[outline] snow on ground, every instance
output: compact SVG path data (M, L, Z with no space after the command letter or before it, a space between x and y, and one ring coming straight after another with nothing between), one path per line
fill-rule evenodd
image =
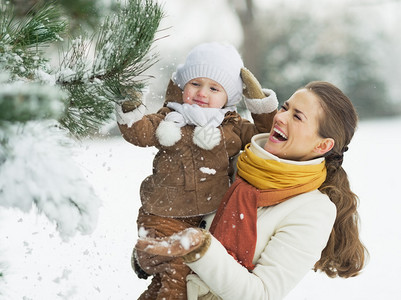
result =
M87 141L77 159L88 179L92 183L103 203L100 213L98 226L93 234L84 236L78 234L67 242L61 241L54 226L44 216L37 216L36 211L26 215L19 211L0 209L0 239L1 259L9 262L5 285L0 280L0 299L46 300L51 299L97 299L136 299L147 286L148 281L137 279L130 266L130 256L137 234L135 222L139 205L138 193L140 183L146 175L150 174L152 159L156 151L152 148L145 149L135 147L118 137L105 140ZM398 156L401 152L401 118L389 120L363 122L346 154L344 166L348 173L353 190L360 198L360 213L362 221L361 236L370 252L370 262L361 276L349 279L330 279L319 273L310 272L285 300L295 300L340 299L349 300L384 299L389 300L398 299L401 292L399 281L401 242L399 231L401 227L401 203L398 188L401 166Z

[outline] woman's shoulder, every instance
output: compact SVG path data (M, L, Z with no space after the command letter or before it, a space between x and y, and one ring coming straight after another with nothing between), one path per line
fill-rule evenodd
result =
M288 200L288 204L294 207L294 209L304 207L302 208L308 209L312 211L320 211L330 213L335 216L336 212L336 207L335 205L326 194L323 193L318 190L314 190L309 192L298 195Z
M275 206L263 208L258 211L258 228L262 231L259 233L269 238L279 232L286 232L298 241L294 243L300 243L299 238L304 241L308 240L307 244L302 244L305 250L306 248L319 249L319 254L326 243L336 218L336 208L327 195L326 195L317 190L299 195L285 201ZM261 244L266 241L260 240Z
M293 199L302 199L302 201L308 202L312 201L310 202L318 201L328 203L332 203L329 197L325 194L320 191L321 190L316 189L299 195L298 195L292 198Z
M307 220L310 222L323 222L333 223L336 216L336 207L329 197L318 190L315 190L295 196L279 204L272 207L268 207L259 213L258 217L262 218L265 216L270 218L274 217L278 223L282 220L287 220L291 219L296 220Z
M325 208L330 209L335 208L334 204L327 195L323 193L316 189L312 191L304 193L301 194L293 197L282 203L288 205L288 207L292 209L296 209L297 207L308 206L316 206L319 208Z

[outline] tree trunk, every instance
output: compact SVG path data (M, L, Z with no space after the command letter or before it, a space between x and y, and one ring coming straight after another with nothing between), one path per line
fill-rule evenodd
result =
M259 81L263 81L262 74L262 67L264 64L264 52L263 48L265 37L264 39L264 34L258 25L254 12L254 5L253 0L230 0L229 3L235 10L237 14L241 24L243 33L243 41L241 49L242 57L244 61L245 66L252 72Z
M13 4L15 11L16 16L21 17L25 16L32 8L35 4L36 4L41 0L11 0L12 5Z

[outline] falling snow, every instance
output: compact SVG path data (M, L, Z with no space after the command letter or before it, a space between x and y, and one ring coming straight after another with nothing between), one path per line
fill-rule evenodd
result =
M152 172L151 164L155 151L134 147L119 138L105 141L87 141L76 159L87 179L93 186L103 203L99 210L98 224L93 233L89 235L78 234L70 238L68 242L62 240L53 222L32 210L26 213L13 209L0 208L0 232L1 258L7 260L6 279L1 282L1 297L7 299L67 299L71 300L92 299L136 299L151 281L138 279L131 268L130 261L132 250L138 235L136 224L137 213L140 206L139 193L139 186L145 176ZM401 243L399 237L401 202L397 199L398 172L401 168L399 160L395 159L401 152L401 119L380 122L374 121L361 123L349 150L345 155L344 166L348 173L352 188L360 198L361 232L362 239L370 252L370 261L365 271L358 277L347 279L331 279L321 274L310 271L304 279L284 300L291 300L305 299L312 300L324 299L329 300L381 299L392 300L398 299L401 291L398 281L401 262L397 259L401 250ZM374 136L381 138L372 146ZM381 161L375 162L374 158L379 156Z
M201 167L200 170L202 173L212 175L216 174L216 171L217 170L206 167Z

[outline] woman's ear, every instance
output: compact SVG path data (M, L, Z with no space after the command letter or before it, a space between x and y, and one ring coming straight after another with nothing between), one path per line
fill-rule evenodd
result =
M326 138L324 140L323 138L320 142L313 150L316 153L323 155L328 152L333 148L335 143L333 138Z

